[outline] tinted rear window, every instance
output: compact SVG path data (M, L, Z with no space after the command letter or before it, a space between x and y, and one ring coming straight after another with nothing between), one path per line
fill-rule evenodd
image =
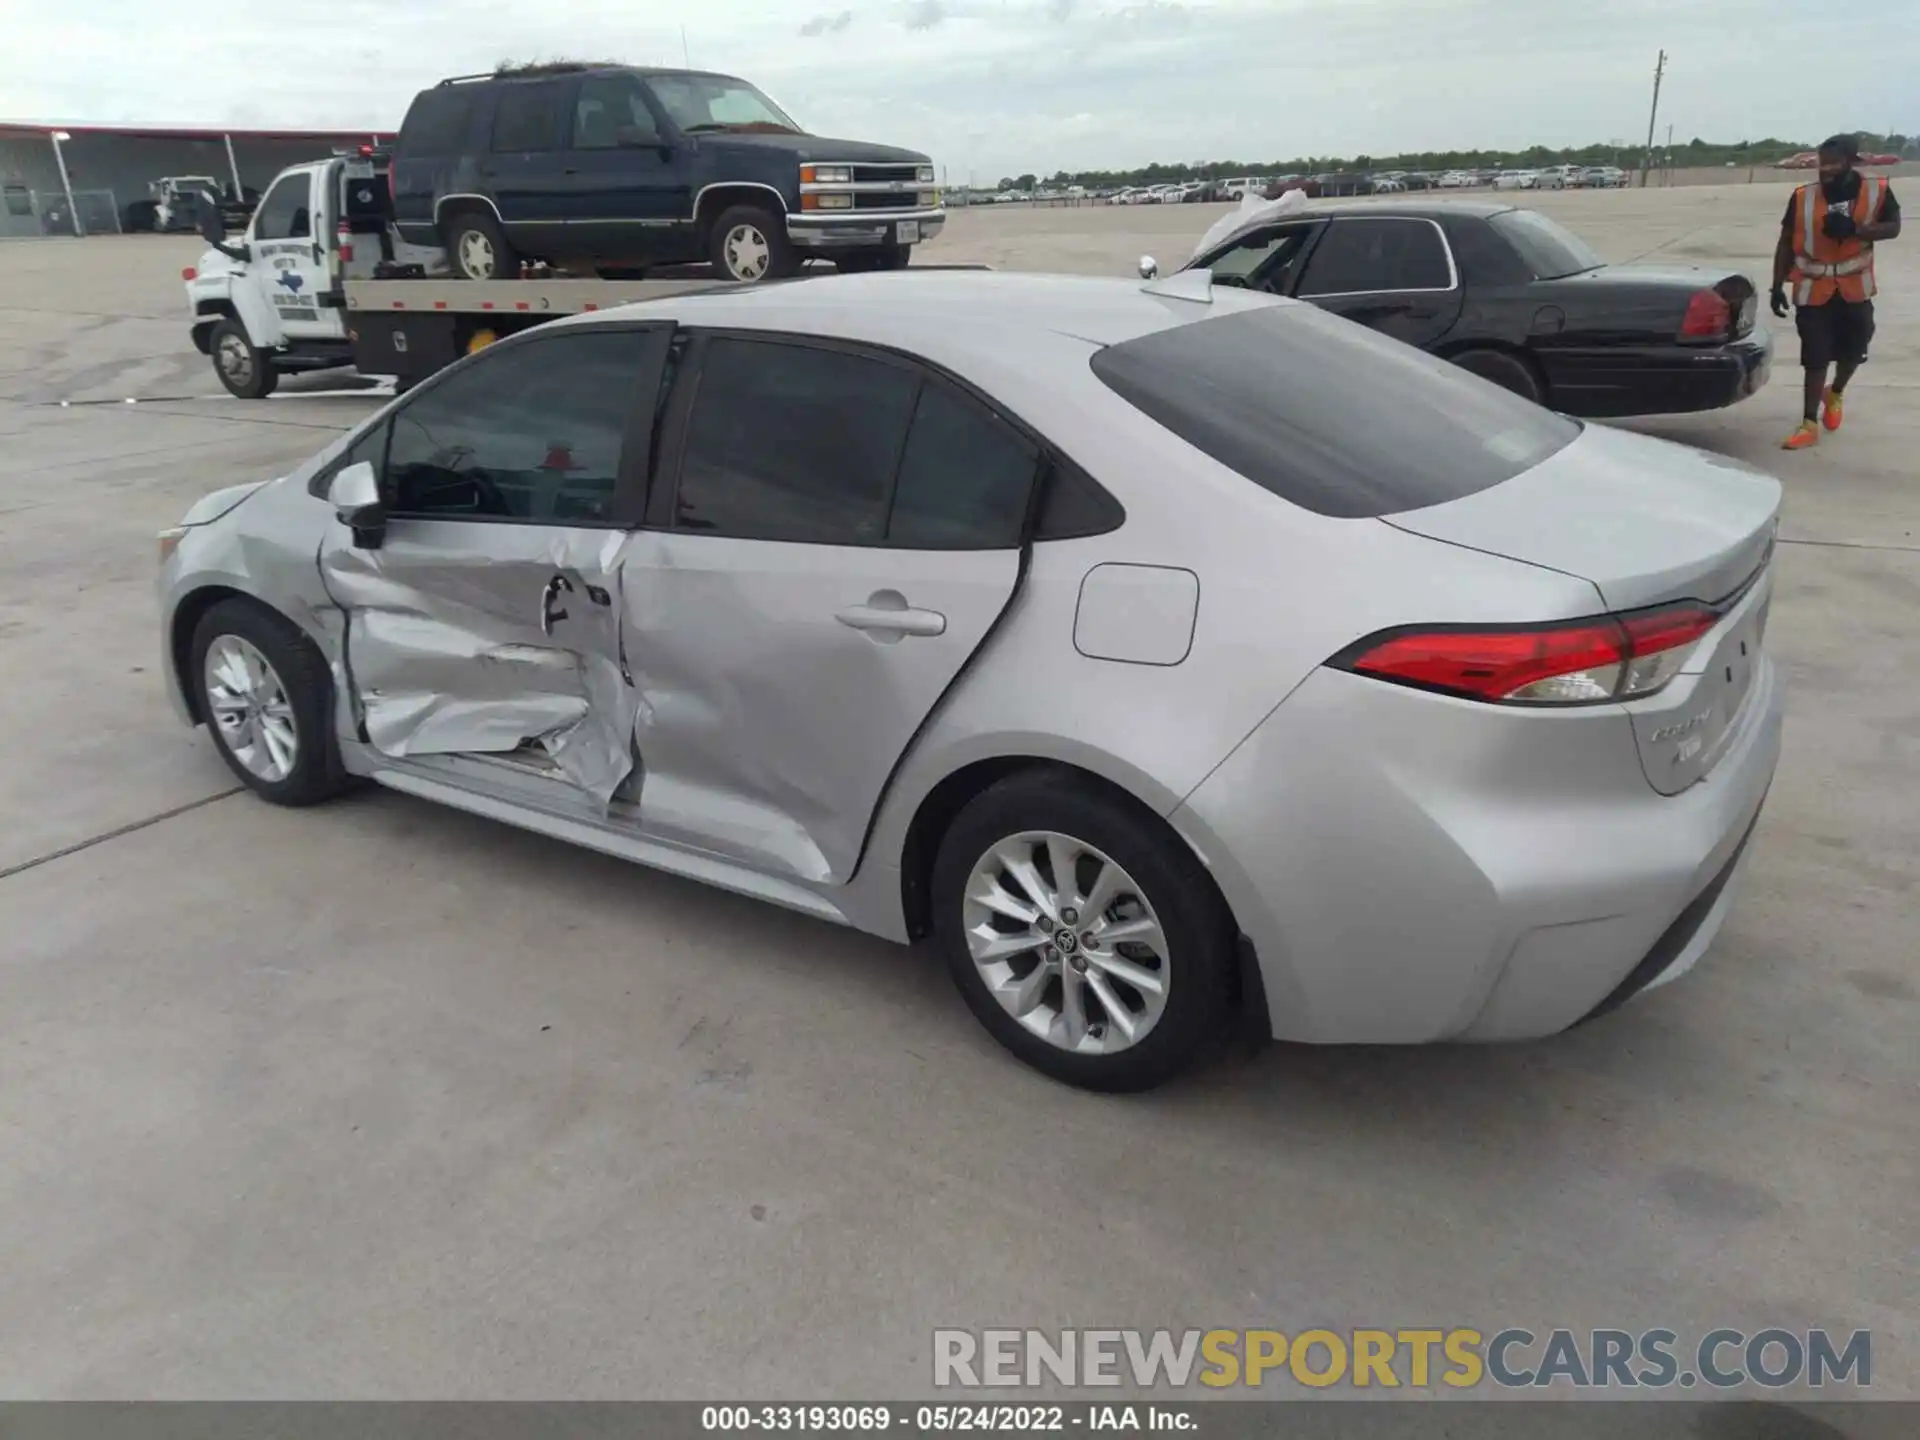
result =
M463 87L428 90L419 95L404 119L398 147L413 154L434 155L453 153L462 148L468 129L471 91Z
M1553 279L1600 267L1603 260L1582 240L1540 212L1516 209L1491 216L1490 224L1514 249L1537 279Z
M1580 426L1457 368L1308 304L1278 305L1178 326L1103 349L1091 361L1095 374L1122 398L1199 450L1291 503L1324 515L1347 518L1383 516L1445 503L1501 483L1543 461L1578 437Z

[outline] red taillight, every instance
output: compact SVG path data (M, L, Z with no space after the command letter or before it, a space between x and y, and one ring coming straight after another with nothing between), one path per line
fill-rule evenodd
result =
M1693 644L1716 625L1723 611L1694 601L1657 609L1544 626L1404 630L1362 642L1331 662L1337 667L1396 683L1488 702L1529 705L1579 704L1639 698L1660 690L1678 674Z
M1679 338L1683 340L1713 340L1726 338L1732 326L1732 310L1727 300L1715 290L1707 289L1696 292L1691 296L1682 324Z
M351 263L354 257L354 252L352 242L352 232L346 223L342 221L337 230L336 247L340 260L344 263Z
M191 281L197 278L197 267L185 267L180 272L182 281Z

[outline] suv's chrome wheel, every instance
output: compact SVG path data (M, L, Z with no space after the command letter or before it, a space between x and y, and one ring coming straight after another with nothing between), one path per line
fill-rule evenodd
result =
M1171 981L1167 936L1142 888L1117 862L1087 843L1053 831L1026 831L1008 837L991 847L974 865L965 889L963 922L968 950L990 994L1022 1027L1056 1048L1076 1054L1103 1055L1125 1050L1145 1039L1164 1013Z
M773 252L766 236L756 224L740 223L732 227L724 237L723 246L727 269L733 278L744 281L758 281L768 274Z
M459 236L457 255L462 271L467 278L477 280L492 278L495 262L495 252L491 240L486 234L474 229L467 229Z

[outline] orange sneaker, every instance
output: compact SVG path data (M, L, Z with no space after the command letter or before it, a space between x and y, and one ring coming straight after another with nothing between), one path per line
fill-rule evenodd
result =
M1843 423L1843 396L1830 387L1825 392L1822 409L1822 422L1829 432L1838 431Z
M1800 450L1813 447L1817 442L1819 430L1813 421L1803 421L1782 443L1782 448L1789 450Z

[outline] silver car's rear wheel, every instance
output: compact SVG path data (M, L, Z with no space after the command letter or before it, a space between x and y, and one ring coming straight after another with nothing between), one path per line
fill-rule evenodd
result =
M285 684L264 655L243 637L227 634L214 639L205 657L205 693L210 717L230 755L251 774L270 784L286 780L298 762L300 744L292 706Z
M1081 839L1051 831L1026 831L1004 838L979 857L967 882L963 920L969 953L990 993L1011 1018L1048 1044L1069 1053L1099 1055L1125 1050L1148 1037L1164 1013L1173 976L1166 932L1141 887L1115 860Z
M1237 971L1236 928L1220 892L1190 846L1150 809L1111 786L1062 767L1036 765L1007 774L972 797L945 823L927 880L928 920L967 1005L996 1040L1030 1065L1065 1082L1107 1092L1148 1089L1181 1072L1226 1036Z

